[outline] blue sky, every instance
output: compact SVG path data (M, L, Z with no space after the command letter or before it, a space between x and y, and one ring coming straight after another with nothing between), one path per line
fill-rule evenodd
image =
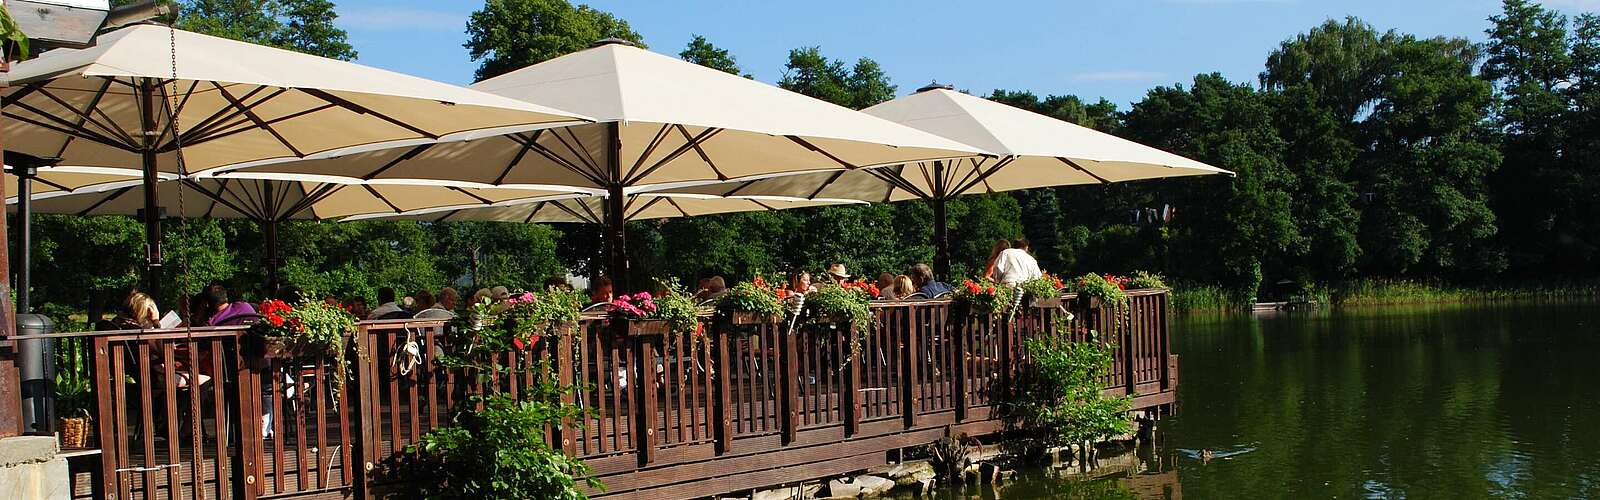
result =
M869 56L882 64L902 95L934 79L983 95L997 88L1110 99L1125 109L1153 86L1190 81L1196 73L1219 71L1234 81L1253 82L1271 48L1326 19L1355 15L1378 27L1426 36L1447 35L1482 41L1487 17L1499 12L1500 0L1087 0L1046 2L906 1L595 1L586 3L626 19L654 51L676 55L694 33L733 53L745 71L768 83L779 80L789 48L818 45L827 56L848 61ZM462 46L466 16L481 6L482 1L336 0L341 26L348 30L362 63L458 84L470 83L475 66ZM1545 5L1570 13L1600 10L1600 0L1546 0Z

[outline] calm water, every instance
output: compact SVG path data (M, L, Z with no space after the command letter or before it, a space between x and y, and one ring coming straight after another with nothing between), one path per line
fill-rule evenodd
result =
M1174 323L1174 349L1181 355L1180 414L1161 423L1161 445L1138 454L1152 472L1115 480L1090 482L1055 480L1036 470L998 493L1003 498L1453 498L1600 498L1600 304L1399 307L1251 317L1185 318ZM1211 450L1216 458L1202 464L1199 450ZM995 496L970 490L948 496Z

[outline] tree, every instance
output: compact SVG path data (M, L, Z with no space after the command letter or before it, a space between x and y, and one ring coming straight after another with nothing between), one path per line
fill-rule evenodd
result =
M1273 125L1271 107L1266 96L1246 86L1232 84L1218 74L1198 75L1189 89L1178 86L1155 88L1126 115L1128 134L1141 142L1232 170L1237 178L1214 176L1169 185L1163 194L1177 208L1171 252L1185 260L1175 274L1194 281L1223 283L1239 302L1253 301L1263 277L1263 261L1268 255L1283 251L1299 235L1292 221L1290 188L1295 177L1282 162L1285 145Z
M862 109L892 99L897 89L891 82L878 63L869 58L862 57L848 70L842 60L831 60L820 52L820 47L813 46L791 50L779 86L811 97L854 109Z
M181 8L176 24L178 28L232 39L272 46L340 60L354 60L358 54L347 41L347 33L333 24L337 14L330 0L188 0L180 2Z
M682 60L732 74L740 74L740 70L735 57L730 54L728 50L719 48L712 44L702 35L693 35L691 40L683 51L678 54ZM751 75L743 75L747 77Z
M566 0L487 0L482 8L469 16L466 29L469 40L464 44L471 59L481 63L475 73L475 80L482 81L520 68L584 49L594 42L606 38L620 38L644 46L642 36L631 29L627 22L607 12L597 10L585 5L574 6Z

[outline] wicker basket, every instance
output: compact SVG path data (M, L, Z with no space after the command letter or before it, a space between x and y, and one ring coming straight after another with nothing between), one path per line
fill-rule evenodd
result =
M89 435L91 431L91 419L87 415L77 417L65 417L60 419L60 439L62 448L87 448L89 441Z

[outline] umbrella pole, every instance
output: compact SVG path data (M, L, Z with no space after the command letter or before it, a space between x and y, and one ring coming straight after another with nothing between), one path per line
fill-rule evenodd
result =
M933 210L934 225L933 244L935 249L934 266L937 278L950 280L951 259L949 248L946 201L944 197L935 197L929 200Z
M34 167L16 165L14 172L18 180L17 200L17 216L18 280L16 291L17 299L15 312L19 315L31 313L31 180L36 171Z
M161 241L162 233L158 203L158 181L156 148L158 131L156 129L154 91L149 78L140 80L138 91L142 108L141 119L145 142L142 154L144 201L143 218L145 223L147 244L146 267L146 291L153 297L160 301L160 282L162 259Z
M625 201L621 168L620 124L612 121L608 126L609 168L612 178L608 189L605 214L605 246L608 252L608 273L612 281L614 290L621 294L632 290L628 284L625 224Z
M268 296L276 296L279 288L279 261L278 257L279 221L273 217L261 222L265 243L264 263L266 268L266 283Z

